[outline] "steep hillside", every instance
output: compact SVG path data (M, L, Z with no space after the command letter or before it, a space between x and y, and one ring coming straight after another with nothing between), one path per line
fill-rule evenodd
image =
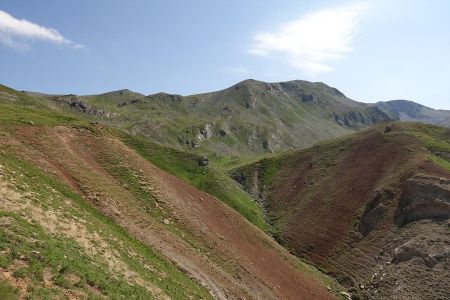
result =
M416 103L411 101L403 100L394 100L390 101L384 102L379 102L374 105L395 120L419 122L450 127L450 111L444 110L436 110Z
M368 126L375 123L390 120L388 116L376 107L353 101L337 90L322 83L315 83L304 81L295 81L276 83L269 83L253 80L246 80L224 90L186 97L162 93L145 96L125 90L98 95L86 96L65 95L61 96L38 95L34 93L28 93L29 96L34 96L51 104L52 108L65 108L84 113L103 123L123 129L131 133L144 135L155 141L181 149L205 153L217 153L230 156L237 156L270 153L292 148L305 147L317 142L342 135Z
M222 170L213 163L208 163L207 167L199 164L204 158L196 154L184 152L176 149L162 146L143 137L130 135L117 130L113 132L120 139L148 160L160 168L203 191L216 197L237 211L259 228L267 230L259 207L246 192ZM95 122L89 121L89 118L82 119L74 113L60 112L56 113L50 110L34 99L22 93L3 87L9 98L0 98L0 124L29 125L51 126L58 125L79 126L87 128L94 128L101 125ZM9 100L14 97L14 101Z
M156 298L188 299L273 298L294 299L300 295L306 299L330 299L334 297L324 286L329 286L336 291L339 287L324 275L290 255L273 240L229 207L208 194L200 191L186 183L196 178L185 178L185 182L169 174L152 164L152 160L169 168L160 155L163 148L146 149L148 145L115 131L63 114L53 113L33 108L15 107L16 111L0 110L0 224L0 291L6 296L25 298L56 298L79 299L129 298L142 299ZM182 153L166 148L169 157L180 157ZM2 108L13 108L12 103L0 101ZM189 160L188 154L177 161L182 164L184 159ZM179 167L173 173L183 173L183 168Z
M347 137L325 142L305 150L295 151L241 167L233 172L233 177L244 185L258 200L266 211L266 217L277 240L294 254L309 260L337 278L351 289L354 296L364 296L374 299L446 299L448 295L450 252L450 228L448 222L450 215L450 130L439 127L410 123L395 123L385 126L379 126Z

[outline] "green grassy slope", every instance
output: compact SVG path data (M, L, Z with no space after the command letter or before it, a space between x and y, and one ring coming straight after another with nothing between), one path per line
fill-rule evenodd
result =
M0 123L4 125L30 124L41 125L57 125L61 124L66 125L88 127L90 126L89 121L82 118L77 114L73 112L56 112L48 108L47 104L47 100L39 100L26 94L7 87L0 84Z

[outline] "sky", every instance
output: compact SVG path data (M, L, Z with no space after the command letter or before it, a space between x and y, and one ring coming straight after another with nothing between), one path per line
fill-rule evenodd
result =
M159 1L79 0L0 0L0 83L17 89L59 94L93 94L127 88L147 95L161 91L186 95L223 89L247 78L271 82L294 80L320 81L335 87L354 100L366 102L407 99L435 108L450 110L450 0L382 0L354 1L224 0Z

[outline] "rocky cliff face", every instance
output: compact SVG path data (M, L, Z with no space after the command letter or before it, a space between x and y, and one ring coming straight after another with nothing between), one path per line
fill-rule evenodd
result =
M340 114L333 113L333 118L338 124L342 126L346 126L350 128L359 129L371 125L378 123L385 122L392 120L389 116L377 107L369 107L364 111L351 111Z

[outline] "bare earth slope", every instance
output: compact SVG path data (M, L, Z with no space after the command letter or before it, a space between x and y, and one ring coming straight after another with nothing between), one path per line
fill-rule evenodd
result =
M3 178L1 188L0 221L15 224L10 218L22 222L21 216L48 234L55 234L71 241L88 257L94 256L102 271L108 270L128 288L131 296L134 288L158 298L204 298L210 296L220 299L250 298L271 299L334 299L324 285L336 286L323 276L291 255L273 240L234 211L213 197L194 188L152 165L102 127L92 128L61 126L54 127L5 125L1 129L0 148ZM43 256L42 266L46 260L45 246L37 253L24 249L22 254L8 254L0 266L0 278L10 285L20 288L20 296L43 293L69 298L82 298L91 294L100 297L114 297L120 291L108 290L109 279L90 279L77 265L61 270L56 266L64 264L64 258L55 258L55 268L47 267L35 271L34 275L17 276L24 263L26 271L37 256ZM49 195L35 192L35 184L45 187L42 175L31 175L16 165L26 166L58 183L47 188ZM120 239L103 224L117 224L125 230L121 235L133 237L136 250L128 246L127 238ZM0 239L0 247L3 254L15 249L7 232L1 232L7 235ZM77 208L75 215L70 208L81 206L92 207L106 217L98 217L102 222L83 212L90 209ZM159 257L163 265L153 265L153 257ZM29 182L21 178L36 178ZM56 244L54 252L62 250ZM101 264L111 265L102 269ZM141 256L143 250L147 256Z
M448 219L450 214L450 131L443 128L417 124L395 123L386 127L380 126L345 138L323 143L306 150L293 152L248 165L234 171L233 176L251 191L264 207L274 235L287 249L299 256L307 258L349 287L355 296L377 299L447 299L450 280L450 240Z

